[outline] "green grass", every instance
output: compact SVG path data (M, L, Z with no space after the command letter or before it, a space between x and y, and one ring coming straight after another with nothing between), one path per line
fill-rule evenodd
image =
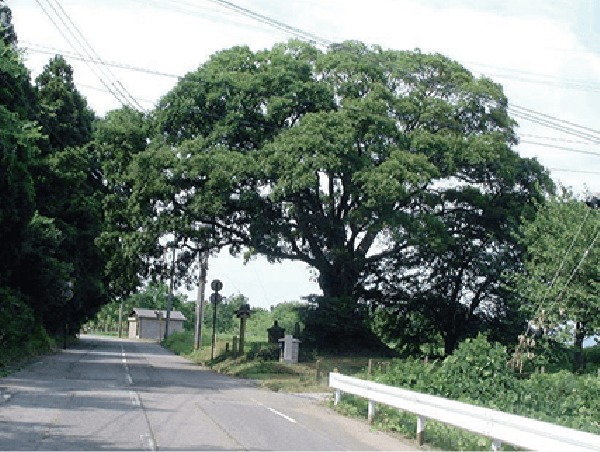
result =
M166 348L199 364L224 374L256 380L259 386L275 391L288 392L327 392L332 390L327 385L327 377L329 373L335 370L347 375L354 375L365 370L368 363L369 357L340 357L323 356L319 357L301 353L301 362L296 364L281 363L276 360L265 359L265 355L277 356L277 345L265 342L263 336L250 335L245 338L245 354L241 356L233 356L231 351L233 334L218 334L215 350L215 358L211 360L211 345L212 339L210 333L203 335L202 350L193 350L194 333L190 331L185 331L181 333L175 333L162 343ZM388 358L375 359L375 362L389 362ZM226 345L229 341L230 353L226 353ZM317 378L317 360L319 360L319 378Z

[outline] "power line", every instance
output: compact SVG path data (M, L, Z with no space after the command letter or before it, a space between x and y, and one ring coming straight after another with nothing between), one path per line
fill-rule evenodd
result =
M491 74L498 78L505 78L528 83L548 85L549 86L557 86L563 88L596 92L600 92L600 84L592 82L553 76L545 74L530 72L509 68L505 68L474 62L464 61L463 63L475 66L484 67L488 67L500 72L491 72ZM528 77L538 77L538 79L532 78L523 78L523 76ZM510 75L510 72L518 74L519 75ZM508 72L509 75L503 74L501 72ZM484 72L478 71L482 74Z
M85 45L82 47L88 56L95 56L98 60L102 60L97 53L76 25L72 20L68 14L60 4L59 0L54 0L55 3L61 11L76 32L79 36ZM115 83L116 83L120 92L124 94L125 98L129 100L137 107L141 110L145 110L141 106L136 100L127 90L122 84L114 75L109 69L105 69L109 76L109 80L113 79L113 87ZM86 45L89 51L85 50ZM47 0L48 4L52 0Z
M511 108L521 110L529 113L538 115L548 119L548 120L559 121L570 126L584 130L598 135L598 138L600 138L600 130L595 129L574 123L549 115L532 110L525 107L520 106L513 104L510 105Z
M550 121L545 119L537 114L525 113L513 110L509 106L509 113L514 117L518 119L520 118L551 129L557 131L583 139L594 144L600 144L600 138L577 130L567 125L563 125L561 121Z
M133 104L128 98L128 93L124 93L115 82L105 82L106 72L103 72L103 67L98 65L94 66L88 63L88 65L94 74L121 105L127 105L134 109L135 100L129 93L129 97L133 99ZM61 22L74 40L89 58L93 58L88 51L57 9L51 2L51 0L47 0L48 5L52 10L56 16ZM57 23L49 12L42 4L40 0L36 0L37 4L59 32L76 53L82 55L76 46ZM66 14L67 19L74 26L78 33L82 36L77 28ZM55 0L59 8L64 11L57 0ZM108 79L112 73L108 72Z
M589 171L583 170L570 169L554 168L547 168L551 171L563 172L578 173L589 174L600 175L600 172Z
M553 129L582 138L595 143L600 143L600 131L586 127L520 106L516 105L510 105L508 109L512 109L513 115ZM223 0L208 0L211 2L225 7L245 16L266 24L273 26L276 28L297 34L309 39L312 43L317 42L326 43L330 46L331 42L310 33L304 32L298 28L289 26L283 23L238 6L230 2ZM595 152L580 150L525 140L521 142L525 144L540 145L563 150L591 155L600 155ZM160 74L156 71L147 70L139 68L126 67L126 65L114 64L124 68L159 75L164 75L181 79L181 77L171 74ZM89 58L88 60L96 64L108 65L99 58Z
M56 22L50 13L46 9L39 0L36 0L36 2L41 9L48 18L63 37L68 44L78 53L74 45L66 35L63 30ZM124 103L117 93L114 92L110 87L104 80L95 70L93 66L88 65L94 74L101 82L107 89L116 100L122 105L124 105Z
M555 141L570 143L577 144L589 144L589 141L572 140L564 138L552 137L542 136L540 135L523 133L518 135L520 136L518 137L527 137L540 139L544 140Z
M328 48L333 42L311 33L302 30L271 18L234 4L228 1L222 0L207 0L209 1L234 11L245 16L283 31L289 32L298 37L303 38L312 43Z
M182 76L150 69L137 67L123 63L98 59L90 58L79 55L53 47L49 47L24 41L22 43L27 44L21 48L29 52L53 55L59 54L76 60L91 63L98 65L103 65L116 68L159 76L177 79L182 79Z
M572 152L584 154L596 156L600 156L599 152L588 151L571 148L567 147L554 145L550 144L531 141L526 140L522 140L521 143L526 144L542 146L555 149L564 150L570 152Z

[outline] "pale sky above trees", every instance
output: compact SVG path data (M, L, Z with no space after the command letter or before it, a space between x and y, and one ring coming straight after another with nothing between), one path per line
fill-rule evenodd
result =
M517 150L523 157L535 157L550 170L554 180L581 192L586 188L600 193L600 134L589 130L582 132L597 138L595 142L539 125L525 118L530 115L525 108L592 129L600 129L597 104L600 99L600 8L592 1L507 0L503 1L442 0L422 1L375 0L368 2L337 0L232 0L235 4L335 42L353 39L398 50L419 48L424 52L439 52L458 61L476 74L484 74L502 84L520 126L517 130L521 140ZM246 43L254 50L269 48L294 36L225 9L208 0L102 0L61 0L60 4L103 60L180 76L195 69L216 51ZM105 89L85 63L69 57L74 51L45 15L36 0L7 0L6 4L11 8L19 45L31 49L24 52L25 63L35 77L54 54L63 53L74 69L76 85L97 115L121 106ZM244 267L240 259L221 257L209 263L209 280L218 277L224 281L224 295L244 293L252 304L263 307L317 292L319 286L309 281L309 271L304 264L269 265L260 258ZM149 109L176 84L177 78L115 68L109 69L143 107ZM574 127L561 123L570 131ZM48 9L46 0L39 2Z

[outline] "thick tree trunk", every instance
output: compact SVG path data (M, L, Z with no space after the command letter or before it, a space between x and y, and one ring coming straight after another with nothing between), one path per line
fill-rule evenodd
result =
M458 340L458 336L452 332L448 332L448 333L444 335L444 350L445 356L447 356L451 355L456 348L457 346Z
M356 286L358 281L359 273L355 268L354 264L335 263L333 264L327 264L322 268L318 269L320 273L319 278L319 284L325 298L335 298L354 297L356 290Z
M576 325L574 337L574 355L573 372L577 373L585 370L585 363L583 357L583 343L585 336L585 325L581 322L576 322Z

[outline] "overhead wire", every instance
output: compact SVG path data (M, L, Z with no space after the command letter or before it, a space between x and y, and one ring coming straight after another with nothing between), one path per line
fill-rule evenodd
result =
M88 57L94 57L99 60L101 59L97 52L94 49L62 6L58 0L53 0L62 13L62 15L66 18L85 45L83 48ZM109 69L105 67L108 79L112 81L113 85L117 85L119 92L122 93L130 105L143 111L143 108ZM50 4L51 0L45 0ZM88 50L85 49L86 45Z
M581 223L578 230L574 236L569 247L564 254L554 276L551 281L546 292L540 301L537 305L537 309L535 309L535 313L534 318L538 318L543 308L544 303L551 292L563 268L567 258L571 252L590 214L591 209L588 209L586 214ZM548 308L549 312L551 308L553 308L556 303L557 305L559 301L558 297Z
M48 10L44 6L40 0L36 0L37 4L59 32L76 53L83 56L82 51L89 58L93 58L81 42L80 38L76 35L60 13L50 0L46 0L49 7L64 26L75 42L65 34L63 27L59 26ZM128 99L128 94L123 91L114 81L106 81L105 77L110 78L110 71L108 77L106 72L102 72L105 67L89 64L90 69L116 100L122 105L127 105L133 109L142 108L138 105L136 108L136 102ZM64 11L57 0L55 0L59 8ZM66 15L68 21L74 25L70 18ZM82 36L76 26L75 28L78 33ZM80 47L79 50L75 43Z
M43 5L40 0L35 0L38 5L44 13L63 37L68 44L74 49L76 53L79 53L74 44L70 41L69 37L65 34L62 28L56 22L52 16L48 11ZM102 77L96 71L92 65L88 65L94 74L106 88L111 94L121 105L125 104L124 100L112 89Z
M571 274L563 289L559 294L557 298L557 302L559 302L566 292L570 283L576 274L579 270L581 266L600 237L600 228L599 226L597 233L588 247L583 253L581 258L577 265Z
M547 168L551 171L563 172L576 173L599 175L600 175L600 172L596 171L590 171L573 169L557 168Z
M519 141L524 144L528 144L532 145L543 146L549 148L562 150L570 152L583 154L596 156L600 156L600 152L596 152L577 149L572 148L568 147L555 145L544 143L526 140Z
M246 8L241 7L225 0L207 0L213 3L217 4L260 22L269 25L282 31L285 31L294 35L297 37L303 38L311 43L328 48L333 42L327 39L325 39L312 33L306 32L296 27L291 26L261 14L255 12Z
M596 144L600 144L600 138L589 134L583 133L571 127L560 122L551 122L536 114L525 113L509 108L508 111L515 119L523 119L553 130L569 135L584 139L589 143Z
M29 52L53 55L59 54L63 56L71 58L75 60L122 69L159 76L181 80L184 77L179 75L150 69L137 67L124 63L91 58L53 47L45 46L25 41L21 41L20 44L25 44L22 49Z
M589 143L600 144L600 131L564 120L520 106L512 104L508 107L513 116L519 119L524 119L566 134L572 135L585 140ZM224 0L207 0L213 3L234 11L239 14L281 30L288 32L308 40L313 43L329 46L333 42L286 24ZM111 66L156 75L174 78L181 80L181 76L131 66L119 63L103 61L97 54L95 58L88 54L87 58L81 55L70 55L98 66ZM549 147L565 151L597 156L599 153L525 140L520 143ZM114 92L103 82L109 93ZM44 50L34 48L33 51L44 52ZM194 6L183 2L178 3L183 5ZM137 101L136 102L138 107L143 109Z
M550 115L534 111L534 110L524 107L512 104L508 107L511 108L521 110L527 112L531 114L535 114L540 116L546 118L551 121L558 121L562 123L597 135L597 138L600 138L600 130L595 129L564 120Z

